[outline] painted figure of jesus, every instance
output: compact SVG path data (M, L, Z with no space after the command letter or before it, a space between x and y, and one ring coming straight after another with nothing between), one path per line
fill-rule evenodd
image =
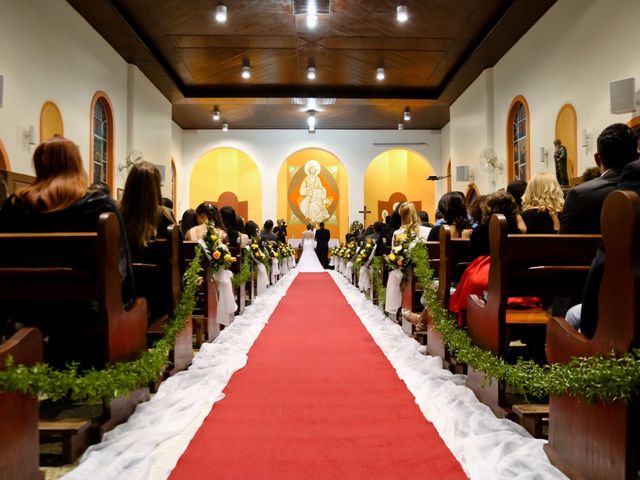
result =
M300 194L304 197L300 203L300 208L305 218L312 222L321 222L327 220L330 216L326 207L329 202L327 198L326 190L323 186L318 176L321 170L320 165L316 160L310 160L305 163L304 169L306 176L302 182L300 188Z

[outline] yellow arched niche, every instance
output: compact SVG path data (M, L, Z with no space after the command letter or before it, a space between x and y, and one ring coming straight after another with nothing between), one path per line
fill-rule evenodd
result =
M42 106L40 118L40 141L41 143L57 135L64 136L63 120L59 109L56 104L50 101L46 101Z
M302 233L306 228L306 221L300 218L300 182L305 178L304 167L311 160L317 161L322 169L319 176L323 186L327 190L328 211L331 215L329 220L325 220L325 227L330 230L331 238L343 239L348 231L349 215L349 202L348 175L341 161L333 154L325 150L317 148L308 148L293 152L283 163L278 174L277 205L278 218L287 219L288 227L287 231L289 238L301 238Z
M402 193L408 201L421 202L421 209L427 211L432 222L435 217L435 182L426 181L427 177L435 174L433 167L427 159L418 153L405 149L394 149L383 152L373 159L365 171L364 188L365 204L372 213L367 215L367 226L380 219L382 212L379 206L388 203L394 193Z
M191 173L190 180L190 190L189 203L191 208L195 208L204 201L210 201L217 202L220 195L226 192L231 192L242 202L248 202L248 218L244 220L253 220L260 224L262 220L262 209L261 176L258 168L254 161L245 153L235 148L222 147L208 151L199 157Z

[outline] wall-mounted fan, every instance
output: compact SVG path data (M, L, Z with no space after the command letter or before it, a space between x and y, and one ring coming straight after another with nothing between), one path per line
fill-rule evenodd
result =
M480 159L480 165L482 170L487 173L502 172L504 166L499 160L494 150L490 148L485 148L480 154L479 161Z
M118 171L121 171L125 169L129 170L134 164L138 162L143 160L143 153L137 150L132 150L127 156L125 164L123 166L122 164L118 165Z

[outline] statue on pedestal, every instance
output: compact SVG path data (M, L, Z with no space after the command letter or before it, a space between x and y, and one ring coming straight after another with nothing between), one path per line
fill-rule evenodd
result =
M554 159L556 171L556 177L558 181L561 186L568 186L569 184L567 170L567 151L565 146L563 146L560 139L556 139L554 142L555 151L554 152Z

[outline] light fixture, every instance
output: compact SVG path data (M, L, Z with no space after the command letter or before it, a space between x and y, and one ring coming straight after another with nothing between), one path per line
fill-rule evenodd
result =
M248 79L251 77L251 73L249 64L247 63L244 65L243 66L241 71L241 75L243 79Z
M308 13L306 19L308 28L314 28L317 26L318 18L317 14L313 13Z
M34 126L29 126L29 128L28 129L24 131L24 135L25 139L28 143L28 145L36 145L36 134Z
M399 131L405 130L404 129L404 124L402 123L398 123L397 127Z
M384 80L385 76L385 71L384 67L378 67L376 71L376 77L378 81Z
M397 8L397 21L401 23L405 23L408 19L408 9L406 5L398 5Z
M310 130L315 130L316 124L316 122L315 111L309 111L308 114L307 123Z
M226 132L227 130L228 132L229 127L228 123L223 123L222 126L222 131Z
M221 117L220 112L218 109L219 108L214 107L212 114L212 119L217 122L218 121L219 121Z
M316 78L316 68L313 66L309 66L307 69L307 78L310 80L315 80Z
M410 121L411 118L410 109L409 107L405 107L403 115L403 120L406 121Z
M227 6L221 4L216 7L215 14L215 18L217 22L222 23L226 22L227 18Z

